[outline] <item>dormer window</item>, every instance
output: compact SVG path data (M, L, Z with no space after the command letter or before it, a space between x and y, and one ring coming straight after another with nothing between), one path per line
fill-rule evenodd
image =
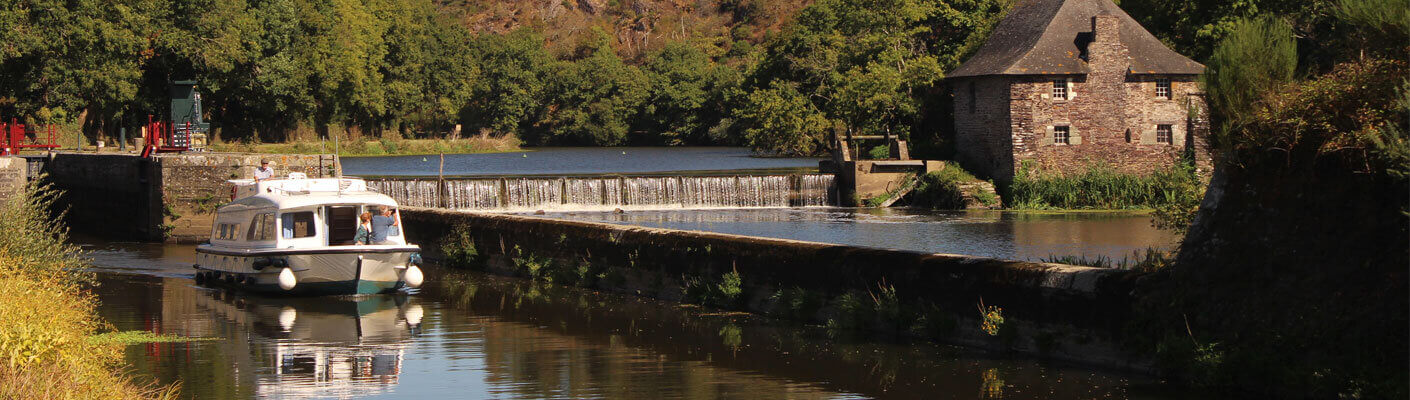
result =
M1154 82L1156 87L1155 92L1156 97L1162 99L1171 99L1171 81L1168 79L1158 79Z
M1069 98L1068 94L1068 84L1066 80L1054 80L1052 83L1052 98L1056 100L1066 100Z

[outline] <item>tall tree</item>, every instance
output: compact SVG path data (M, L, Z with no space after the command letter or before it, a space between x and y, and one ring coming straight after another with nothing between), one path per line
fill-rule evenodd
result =
M554 82L554 111L551 121L554 139L559 142L590 145L620 145L628 142L628 130L638 114L647 95L647 78L637 67L627 65L619 58L612 46L612 38L599 28L594 28L592 36L584 43L580 44L578 53L581 58L572 63L562 64Z

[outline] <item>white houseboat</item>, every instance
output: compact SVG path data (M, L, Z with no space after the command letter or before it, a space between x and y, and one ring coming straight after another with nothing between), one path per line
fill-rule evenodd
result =
M359 215L385 208L395 209L397 203L388 196L368 190L366 182L357 178L335 178L307 179L303 174L291 173L290 177L257 181L236 180L231 202L217 209L210 241L197 247L197 284L223 286L253 291L295 294L367 294L393 291L403 287L418 287L424 278L417 265L420 261L419 246L407 243L402 232L399 213L392 215L396 222L382 243L366 245L356 242Z

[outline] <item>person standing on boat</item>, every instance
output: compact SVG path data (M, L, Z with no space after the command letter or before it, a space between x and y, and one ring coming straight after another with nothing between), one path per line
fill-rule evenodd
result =
M255 170L254 179L257 182L262 180L271 179L273 176L273 170L269 165L269 161L266 159L262 159L260 167Z
M395 244L388 240L388 235L396 235L398 228L394 210L386 206L379 206L379 215L376 215L371 218L371 238L372 244L378 245Z
M371 244L371 228L372 212L364 212L359 217L359 222L354 240L356 245L364 245Z

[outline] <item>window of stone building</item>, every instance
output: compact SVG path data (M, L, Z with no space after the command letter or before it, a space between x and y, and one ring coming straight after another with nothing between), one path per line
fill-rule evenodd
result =
M1068 85L1066 80L1054 80L1052 87L1052 98L1058 100L1064 100L1068 99Z
M1053 143L1056 145L1066 145L1070 144L1070 126L1055 126L1053 129Z
M1173 132L1172 125L1166 124L1157 125L1156 134L1156 142L1159 144L1171 144L1172 140Z
M1171 83L1169 79L1157 79L1155 83L1156 83L1156 97L1164 99L1171 99Z

